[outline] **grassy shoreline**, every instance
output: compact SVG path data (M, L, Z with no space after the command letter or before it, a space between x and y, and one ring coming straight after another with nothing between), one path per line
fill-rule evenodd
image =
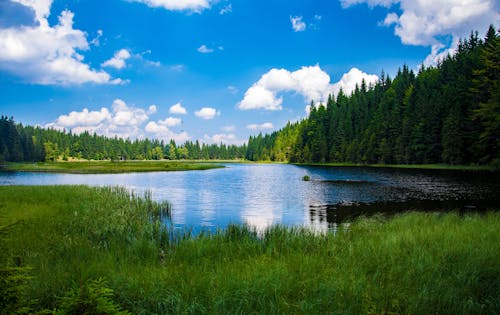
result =
M498 303L500 275L500 213L494 212L483 215L427 214L408 213L386 221L380 218L362 219L352 224L349 231L332 234L315 234L305 229L276 227L269 229L261 237L245 226L232 226L215 234L180 238L173 242L158 220L160 214L168 213L169 205L156 203L147 195L143 197L134 196L123 189L80 186L0 186L0 271L1 281L0 308L8 313L23 309L28 312L48 310L69 313L83 310L93 314L98 307L107 309L110 314L125 310L132 313L338 313L353 314L380 313L418 314L499 313Z
M495 167L490 165L458 165L436 164L367 164L345 163L292 163L293 165L304 166L334 167L360 167L383 168L406 169L438 170L446 170L469 171L500 171L499 167Z
M143 172L205 170L224 167L221 163L228 164L288 164L300 166L331 167L363 167L380 168L403 169L440 170L467 171L482 171L499 172L500 168L489 165L456 165L434 164L401 165L379 164L330 163L290 163L284 162L262 161L232 160L166 160L154 161L150 160L144 161L95 161L79 160L77 161L39 162L31 163L27 162L13 163L11 162L0 165L0 171L39 172L91 174Z
M7 171L30 172L43 172L64 173L87 174L122 173L137 172L159 172L180 171L205 170L225 167L214 163L188 161L77 161L65 162L61 161L59 162L18 163L8 163L1 166L0 170Z

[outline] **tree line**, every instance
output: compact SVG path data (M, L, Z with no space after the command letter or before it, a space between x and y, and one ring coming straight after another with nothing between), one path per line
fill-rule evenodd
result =
M79 134L59 130L28 126L15 123L13 117L0 116L0 161L18 162L23 161L50 161L76 159L99 160L149 160L172 159L207 160L244 159L246 152L246 145L241 146L220 144L208 144L188 141L178 146L173 139L167 143L159 140L143 139L130 140L116 137L112 138L86 132Z
M499 34L491 25L484 39L480 39L477 32L472 32L468 40L461 40L455 55L449 55L435 66L421 67L417 75L405 65L393 79L382 73L378 82L370 87L364 81L348 96L341 89L337 96L330 95L326 103L316 106L312 102L309 117L299 122L287 124L282 130L269 134L249 137L246 159L297 162L332 162L406 164L439 163L454 164L500 164L499 148L500 144L500 55Z

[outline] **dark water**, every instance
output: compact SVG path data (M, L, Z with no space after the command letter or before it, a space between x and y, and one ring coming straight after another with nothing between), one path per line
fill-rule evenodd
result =
M155 173L104 174L96 175L31 173L0 173L0 185L37 185L60 184L115 185L125 186L137 192L151 191L154 199L171 201L173 207L172 220L176 228L211 229L222 228L231 223L246 223L258 229L263 229L274 224L310 226L319 230L335 227L360 215L370 215L380 212L391 214L414 209L429 211L443 210L482 211L488 208L500 208L500 175L488 172L445 171L339 167L335 168L266 164L251 165L243 164L226 164L227 168L202 171ZM310 176L311 181L301 181L304 175Z

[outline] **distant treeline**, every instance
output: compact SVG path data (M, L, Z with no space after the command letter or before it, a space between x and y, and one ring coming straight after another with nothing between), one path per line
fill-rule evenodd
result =
M62 131L22 125L15 123L12 117L0 116L0 160L16 162L23 161L54 161L60 159L67 160L71 158L94 160L135 160L186 159L194 160L199 159L244 159L246 152L246 145L242 146L228 145L223 144L217 145L200 144L199 142L187 142L178 146L173 140L166 144L162 141L146 139L140 140L133 140L118 138L111 138L88 133L74 134Z
M406 66L399 70L394 80L382 73L379 81L373 86L368 86L363 81L350 96L340 91L336 97L330 96L325 106L312 104L309 117L297 123L287 125L282 129L269 135L250 137L246 155L247 160L265 160L299 162L334 162L412 164L433 163L460 164L499 164L500 128L500 54L499 35L492 25L483 41L475 31L469 39L460 41L457 53L444 59L434 67L422 67L416 75Z
M298 162L334 162L404 164L440 163L451 164L500 164L500 36L491 25L484 40L480 39L477 32L471 34L469 40L461 40L455 55L446 58L433 67L422 67L416 75L406 66L399 70L394 80L383 73L377 83L368 87L364 81L348 96L342 90L335 96L329 96L327 103L316 106L312 103L309 117L297 123L289 123L282 129L271 134L250 137L247 146L201 144L197 141L178 145L173 141L167 143L157 140L133 140L100 136L86 132L80 134L15 124L13 117L0 116L0 161L39 161L75 158L100 160L207 159L238 159Z

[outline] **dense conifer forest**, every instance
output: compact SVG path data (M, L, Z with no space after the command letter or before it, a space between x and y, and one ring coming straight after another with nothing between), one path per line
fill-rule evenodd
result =
M363 81L350 96L341 91L335 96L330 96L326 104L311 104L311 112L308 118L297 123L289 124L281 130L268 135L258 135L249 139L246 158L250 160L265 160L299 162L332 162L406 164L438 163L455 164L500 164L499 148L500 144L500 55L499 34L491 25L484 40L480 39L477 32L472 34L468 40L461 40L456 55L447 57L434 67L421 67L417 75L405 65L393 79L383 73L375 86L368 86Z
M372 87L363 82L348 96L342 90L336 95L330 95L326 104L312 104L309 117L297 123L288 123L283 129L269 134L249 137L248 145L239 146L220 144L201 144L197 141L177 145L174 141L166 142L147 139L135 140L105 137L85 132L81 134L16 124L12 117L0 116L0 161L47 161L72 158L101 160L210 159L245 159L255 161L277 161L306 163L343 162L355 163L416 164L442 163L449 164L500 164L500 44L500 35L491 25L484 39L480 39L477 32L471 34L469 39L461 41L455 55L449 56L433 67L421 67L417 74L404 65L393 79L382 73L378 82Z
M232 159L243 159L246 152L246 146L227 145L223 144L217 145L200 144L199 141L193 142L187 142L179 146L173 140L168 143L159 140L141 139L134 140L118 138L110 138L86 132L77 135L69 132L22 125L14 122L13 118L2 116L0 120L0 160L13 162L28 161L50 161L74 159L101 160L132 160L187 159L191 160Z

